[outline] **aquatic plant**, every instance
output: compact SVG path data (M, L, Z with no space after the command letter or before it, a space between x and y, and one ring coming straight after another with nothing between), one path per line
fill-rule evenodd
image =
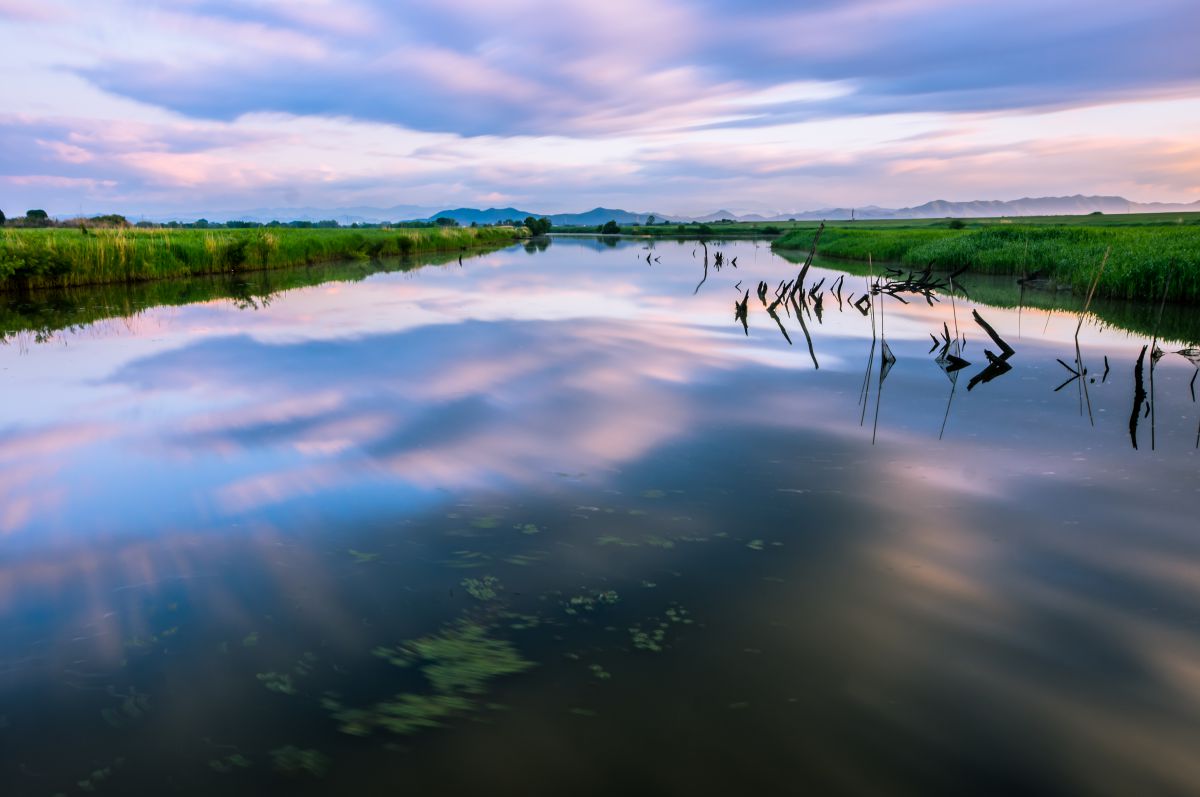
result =
M394 647L377 647L373 654L398 667L418 667L432 689L432 693L403 692L366 708L347 708L335 695L327 695L321 703L339 724L339 730L350 735L365 736L379 729L402 735L438 726L449 716L477 709L477 698L486 692L488 684L494 679L523 672L533 667L534 663L523 658L511 642L491 636L488 627L468 620L461 620L437 634L408 641Z
M214 771L221 774L230 774L237 770L251 768L252 762L240 753L233 753L222 758L216 759L211 759L208 763L208 767Z
M306 774L319 778L324 776L328 769L330 762L328 757L314 749L302 749L292 745L288 745L270 751L269 755L275 770L286 775L293 775Z
M115 770L121 767L124 763L124 758L118 758L110 765L96 769L89 773L88 776L76 782L76 786L82 791L86 793L94 793L100 785L111 778L115 774Z
M482 601L489 601L494 600L497 596L498 590L502 588L501 582L495 577L489 575L479 579L464 579L461 584L474 599Z
M295 684L290 674L277 672L258 673L256 677L268 690L282 694L290 695L294 695L296 692Z
M693 623L689 611L677 605L672 605L666 609L661 619L652 618L644 624L638 623L628 628L631 642L636 650L658 653L664 650L667 631L675 624L689 625Z
M592 612L600 605L615 605L620 599L618 592L611 590L588 594L573 596L563 603L564 611L570 615L575 615L582 611Z
M347 553L354 559L356 564L361 564L379 561L381 554L373 552L364 552L353 549L348 549Z
M129 694L123 694L117 691L115 687L109 686L107 691L109 695L121 701L116 707L107 707L101 710L101 716L110 727L121 729L141 719L149 709L150 703L149 695L141 692L131 686Z

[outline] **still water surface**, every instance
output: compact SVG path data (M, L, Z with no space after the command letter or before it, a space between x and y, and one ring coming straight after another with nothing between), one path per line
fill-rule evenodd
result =
M263 302L221 300L155 309L50 334L12 333L0 352L0 773L4 795L103 794L687 793L954 794L1193 794L1200 790L1199 409L1185 341L1161 340L1162 358L1143 357L1141 399L1134 368L1150 337L1087 320L1079 336L1087 380L1072 382L1077 314L991 307L977 298L881 300L874 315L853 308L867 284L858 274L804 316L812 353L794 311L777 311L790 344L754 293L795 277L798 266L751 242L715 245L732 264L704 275L697 243L562 239L435 266L288 291ZM1015 351L1008 371L980 381L992 343L972 314L975 309ZM969 366L947 375L930 338L959 329ZM807 277L827 289L843 272L817 264ZM733 316L748 288L747 332Z

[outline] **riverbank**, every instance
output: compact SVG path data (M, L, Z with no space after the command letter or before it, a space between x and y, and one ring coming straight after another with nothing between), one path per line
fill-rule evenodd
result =
M322 229L140 230L0 229L0 291L125 283L312 265L339 261L372 259L505 246L529 236L524 228L488 227L483 228L326 230Z
M922 269L931 264L937 269L954 270L965 267L975 273L1041 277L1079 292L1086 292L1107 252L1111 252L1097 289L1098 296L1117 299L1160 300L1166 287L1169 301L1200 303L1200 224L1134 226L994 225L978 228L906 228L830 226L823 231L818 249L823 256L847 260L891 262ZM794 229L771 244L777 250L808 250L812 245L817 229Z

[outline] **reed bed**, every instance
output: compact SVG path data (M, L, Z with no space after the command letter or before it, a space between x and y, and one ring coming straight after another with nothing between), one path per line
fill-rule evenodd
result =
M134 229L10 229L0 230L0 290L57 287L130 282L308 265L338 261L408 256L424 253L462 251L476 248L507 245L526 235L524 228L469 228L332 230L287 228L202 230Z

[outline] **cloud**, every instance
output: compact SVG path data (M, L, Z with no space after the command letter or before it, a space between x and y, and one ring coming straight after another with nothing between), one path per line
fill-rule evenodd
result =
M1028 0L991 6L945 0L784 4L679 3L667 0L597 4L586 2L493 4L456 0L433 7L397 10L389 3L357 3L344 16L324 3L273 4L194 3L150 16L159 27L199 40L203 46L169 55L116 52L78 72L107 91L197 117L228 120L253 111L339 115L426 130L475 135L625 133L655 126L697 124L756 95L779 99L756 109L750 121L765 125L816 115L1003 109L1073 105L1194 86L1200 75L1187 53L1200 13L1193 3L1169 0L1102 8L1075 0L1057 4L1052 11ZM844 87L788 96L785 86Z
M155 213L295 205L477 205L502 201L544 212L611 204L655 212L709 212L720 204L806 210L818 205L915 204L940 195L971 199L1054 193L1131 193L1131 199L1191 200L1200 196L1190 138L1200 133L1194 118L1200 71L1190 53L1200 7L1180 0L1101 6L1066 0L1049 7L1027 0L995 5L937 0L874 0L734 3L730 0L488 3L454 0L438 4L253 0L88 4L64 1L54 15L14 15L12 4L0 4L0 24L21 34L0 56L9 79L0 86L0 182L18 205ZM1050 158L1053 150L1093 155L1069 158L1073 172ZM134 39L125 20L136 15L142 28ZM1013 171L993 167L1015 156Z

